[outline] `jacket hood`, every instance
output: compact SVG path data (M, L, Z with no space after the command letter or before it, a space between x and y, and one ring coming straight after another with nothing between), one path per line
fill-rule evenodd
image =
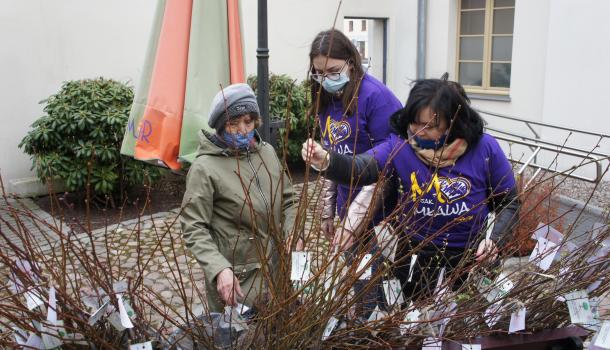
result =
M219 137L214 133L202 129L198 132L199 142L199 146L197 152L197 157L204 155L206 155L233 157L239 154L245 155L247 153L242 150L231 148ZM256 146L249 148L250 152L257 152L262 146L261 138L257 131L255 131Z

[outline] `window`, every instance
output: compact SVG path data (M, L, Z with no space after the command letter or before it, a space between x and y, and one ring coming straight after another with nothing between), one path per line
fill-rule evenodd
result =
M367 20L362 20L361 25L361 29L362 31L366 31L367 29Z
M354 28L354 24L352 20L350 20L348 24L349 30L349 32L353 32Z
M507 94L510 87L515 0L460 0L458 27L457 64L457 74L459 82L470 92L475 92Z

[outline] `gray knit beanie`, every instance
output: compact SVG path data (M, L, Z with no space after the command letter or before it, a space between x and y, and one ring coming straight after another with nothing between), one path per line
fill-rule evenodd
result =
M251 113L259 115L259 109L256 97L253 91L248 84L240 83L227 86L217 93L213 99L210 108L210 112L208 120L208 125L213 129L218 130L223 127L228 120L232 118Z

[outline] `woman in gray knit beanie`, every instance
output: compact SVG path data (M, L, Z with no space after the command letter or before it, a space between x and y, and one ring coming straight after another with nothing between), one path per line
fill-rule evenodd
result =
M229 146L235 148L248 148L254 141L255 129L260 126L259 110L256 97L249 85L241 83L231 85L223 89L217 93L211 103L208 124L211 128L215 129L218 136Z
M204 270L208 312L221 312L225 306L236 306L240 303L259 310L266 305L271 294L268 290L269 280L278 270L277 263L280 251L290 239L298 203L293 191L291 182L271 145L260 140L254 129L260 124L259 110L253 90L247 84L235 84L224 88L215 96L211 105L208 123L214 134L201 129L198 154L188 173L180 220L185 244Z

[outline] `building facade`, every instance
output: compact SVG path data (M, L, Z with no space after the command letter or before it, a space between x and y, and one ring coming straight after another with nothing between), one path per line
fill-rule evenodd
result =
M445 72L465 85L474 106L483 110L549 124L610 134L610 127L603 104L610 92L606 79L610 74L610 24L605 17L610 11L610 2L603 0L570 1L566 0L415 0L344 0L338 9L339 0L268 0L270 71L305 80L309 68L308 55L310 42L318 32L334 26L345 31L355 42L370 66L369 72L387 84L402 101L406 100L412 82L418 77L417 63L423 59L425 77L439 77ZM4 45L0 52L0 68L3 78L0 88L4 100L0 107L0 117L5 127L1 131L0 146L5 152L0 161L0 173L11 191L28 192L33 183L30 159L16 147L32 122L42 115L40 101L58 90L62 81L102 76L136 84L139 76L155 6L154 2L147 0L121 1L117 0L93 1L56 0L52 4L43 0L0 0L4 10L0 14L0 37ZM257 20L257 0L243 0L241 6L247 74L256 74ZM610 153L610 143L607 138L600 143L592 136L570 136L565 132L534 125L533 129L542 138L586 149L595 147L598 151ZM532 135L526 125L486 115L489 126ZM523 153L526 158L528 150L506 144L507 152ZM418 36L424 39L425 55L418 55ZM557 168L577 162L571 158L561 158L566 164L558 164ZM584 166L579 172L590 176L595 170ZM553 155L542 155L543 162L553 164ZM418 17L418 8L425 5L424 17ZM355 33L348 33L351 22ZM423 25L418 33L418 19Z

